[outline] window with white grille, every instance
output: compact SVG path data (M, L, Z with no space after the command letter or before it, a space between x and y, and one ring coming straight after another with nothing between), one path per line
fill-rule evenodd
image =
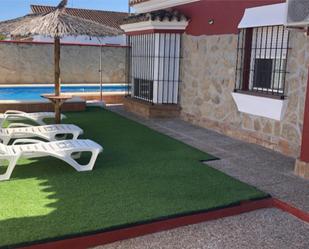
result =
M255 93L271 94L284 98L287 59L289 48L289 31L282 26L269 26L265 27L260 27L240 30L238 41L237 66L236 71L236 85L235 90L248 91Z
M144 34L132 35L128 37L128 44L130 45L129 64L129 79L128 96L156 104L178 104L178 97L180 78L181 41L181 34L175 33L154 33L152 34Z

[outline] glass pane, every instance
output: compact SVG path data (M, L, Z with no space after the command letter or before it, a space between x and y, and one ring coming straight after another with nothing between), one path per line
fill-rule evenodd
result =
M263 88L271 88L272 74L273 64L273 60L271 59L256 59L255 62L255 71L253 85L254 87Z

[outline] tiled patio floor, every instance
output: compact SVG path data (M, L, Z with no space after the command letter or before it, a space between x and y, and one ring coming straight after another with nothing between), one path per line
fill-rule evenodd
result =
M245 143L225 136L212 131L194 126L179 119L159 120L147 120L126 112L120 107L111 107L110 109L122 115L144 124L156 130L220 158L221 160L209 162L207 164L240 180L248 183L304 211L309 213L309 182L293 175L294 159L282 155L257 145ZM119 242L96 248L97 249L129 249L133 248L140 249L157 249L161 248L186 249L206 248L217 249L229 248L260 249L264 248L297 249L309 249L309 224L302 221L289 214L276 209L264 209L235 216L189 226Z

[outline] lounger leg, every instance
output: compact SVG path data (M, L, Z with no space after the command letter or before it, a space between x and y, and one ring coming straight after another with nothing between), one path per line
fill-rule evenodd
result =
M61 136L58 135L60 134L56 134L53 136L53 140L55 141L64 140L71 139L69 140L74 140L78 139L78 138L80 134L79 132L68 132L66 133ZM72 136L72 138L68 138L71 134Z
M11 139L10 137L6 137L1 139L2 140L2 144L7 145L8 145Z
M100 152L100 150L94 150L89 152L93 153L92 154L89 163L86 165L82 165L77 162L72 158L68 159L66 158L62 160L66 161L69 164L75 169L80 172L85 171L90 171L92 170L94 166L98 156ZM78 152L87 152L85 151L75 151Z
M19 157L15 156L17 157L9 157L2 159L4 160L8 160L9 162L9 164L5 173L1 175L0 176L0 181L9 180L14 169L17 163Z
M7 116L5 116L5 117L1 119L0 124L0 128L4 128L4 126L7 120L8 120Z
M53 138L53 141L66 140L68 136L68 134L55 134Z
M79 132L74 132L73 134L72 132L73 138L71 139L75 140L78 139L78 138L80 134Z
M78 152L74 153L74 155L71 155L73 159L77 160L78 159L81 157L82 153L83 152Z
M92 170L96 162L97 158L100 153L100 151L98 150L94 151L92 151L92 156L88 165L86 166L82 166L87 168L84 170L90 170L88 171Z

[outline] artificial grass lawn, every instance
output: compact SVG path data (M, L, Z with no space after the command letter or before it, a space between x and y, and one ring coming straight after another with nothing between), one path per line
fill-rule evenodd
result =
M21 244L29 242L60 238L72 235L81 234L155 220L162 218L191 213L230 205L245 200L263 198L266 194L201 163L200 160L213 159L209 155L111 112L96 108L89 108L87 112L66 114L69 118L66 122L75 124L83 128L85 132L84 137L92 139L104 146L104 152L100 156L93 171L81 173L77 172L70 166L54 158L47 158L36 160L21 160L15 169L10 181L0 182L0 246Z

